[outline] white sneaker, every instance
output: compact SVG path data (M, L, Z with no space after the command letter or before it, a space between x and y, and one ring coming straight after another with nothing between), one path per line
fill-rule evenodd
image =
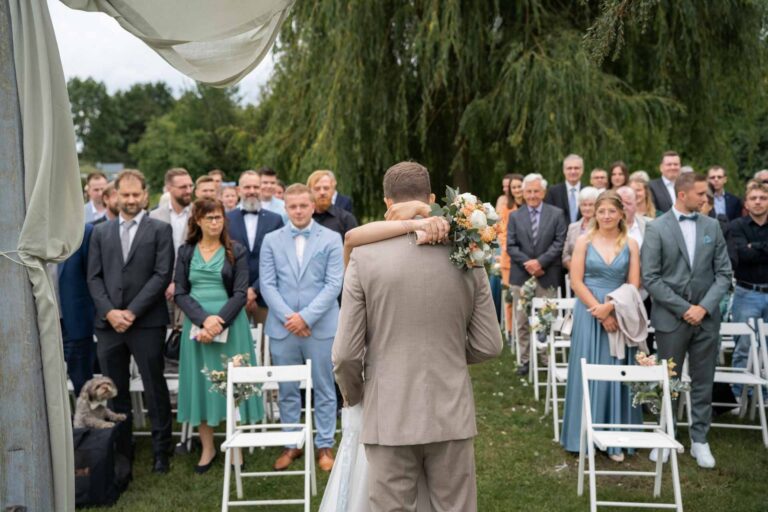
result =
M652 462L657 462L658 458L658 449L654 448L655 449L652 449L650 453L649 458ZM661 452L663 453L662 458L663 458L662 462L667 464L669 457L669 450L665 449Z
M701 468L715 468L715 460L712 454L708 443L700 443L692 442L690 453L694 457Z

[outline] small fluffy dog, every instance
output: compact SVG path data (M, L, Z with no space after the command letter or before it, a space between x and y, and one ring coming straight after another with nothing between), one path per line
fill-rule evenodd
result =
M124 414L115 413L106 407L107 400L116 397L117 391L114 382L105 375L93 378L85 383L77 399L74 420L74 428L96 428L101 429L114 427L115 422L123 421L128 417Z

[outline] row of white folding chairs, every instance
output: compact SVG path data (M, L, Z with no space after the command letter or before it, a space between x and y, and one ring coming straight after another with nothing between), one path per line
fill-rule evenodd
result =
M745 418L748 407L750 411L750 419L754 422L756 412L759 417L758 424L712 422L710 428L722 428L756 430L761 430L763 443L768 449L768 425L763 392L768 390L768 342L768 325L761 319L751 319L749 323L722 323L720 328L721 344L721 365L716 367L714 383L742 386L742 394L740 398L740 417ZM735 337L744 336L749 340L749 355L746 368L735 368L723 365L725 360L723 356L724 350L735 348ZM679 426L691 426L691 402L690 391L683 393L683 401L680 405L685 411L687 421L678 423ZM688 370L687 358L681 373L682 381L690 383L691 379ZM713 403L713 406L728 406L734 404L726 403ZM752 392L750 400L748 391Z
M548 353L548 348L550 333L553 337L557 349L566 350L570 345L569 337L559 336L561 327L566 318L572 314L576 302L575 298L533 298L529 323L531 327L529 349L529 382L533 383L534 397L538 402L541 386L547 389L546 397L550 397L550 377L554 374L550 364L542 368L539 367L538 356L540 352ZM537 324L537 312L548 303L553 303L558 311L557 319L550 328L550 332L545 333L544 341L538 340L539 328ZM545 373L545 378L541 379L540 373ZM567 373L567 360L565 364Z

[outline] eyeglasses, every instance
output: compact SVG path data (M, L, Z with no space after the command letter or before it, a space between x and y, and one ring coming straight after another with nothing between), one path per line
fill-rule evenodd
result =
M208 215L203 217L204 220L211 223L216 222L221 222L225 219L222 215Z

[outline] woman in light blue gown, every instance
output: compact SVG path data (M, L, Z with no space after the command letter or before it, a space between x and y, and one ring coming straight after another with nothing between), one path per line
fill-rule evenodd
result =
M574 310L561 445L569 452L579 452L579 447L583 404L582 399L581 358L592 364L613 364L617 365L634 364L635 349L628 349L624 359L618 359L610 355L608 332L614 332L618 327L613 311L613 304L605 301L605 296L626 283L640 287L640 265L638 245L628 234L621 198L614 192L608 191L601 194L596 201L593 226L578 239L572 256L570 272L572 288L578 299ZM593 422L598 423L616 423L621 424L642 423L642 409L633 407L629 387L617 382L590 382L590 394ZM608 456L620 463L625 455L618 449L611 449Z

